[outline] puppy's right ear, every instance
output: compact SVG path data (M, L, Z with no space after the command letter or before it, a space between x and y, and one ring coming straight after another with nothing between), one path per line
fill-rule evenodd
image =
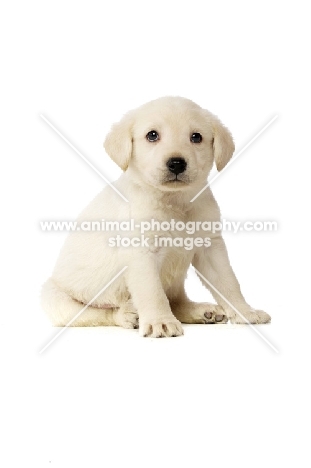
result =
M228 129L220 122L218 118L214 116L213 123L213 131L214 139L213 143L214 151L214 155L216 166L218 171L220 171L224 168L231 158L235 149L235 148L232 136Z
M107 136L104 142L104 147L106 151L111 158L121 169L125 171L127 169L132 152L131 120L129 116L125 116L121 121L113 125L111 130Z

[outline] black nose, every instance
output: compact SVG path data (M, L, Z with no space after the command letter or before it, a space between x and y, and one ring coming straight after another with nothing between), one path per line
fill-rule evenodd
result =
M173 157L168 160L166 164L170 172L174 173L176 175L185 171L187 166L187 163L183 158L179 157Z

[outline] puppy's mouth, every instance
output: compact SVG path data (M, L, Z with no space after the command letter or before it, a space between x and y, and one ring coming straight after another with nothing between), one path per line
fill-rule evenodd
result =
M191 170L186 170L181 172L173 173L167 170L160 170L157 179L157 184L155 185L162 187L162 190L185 190L191 186L196 180L197 172L191 168Z
M163 174L162 184L167 186L169 185L175 188L181 185L188 185L190 181L188 168L189 170L188 162L185 158L180 155L174 155L169 157L165 163L166 170Z
M179 178L177 174L174 178L170 179L169 179L164 183L187 183L183 178Z
M174 187L186 185L189 185L191 181L189 177L184 174L182 174L177 175L173 175L165 177L162 181L162 184L165 186L172 186L172 188Z

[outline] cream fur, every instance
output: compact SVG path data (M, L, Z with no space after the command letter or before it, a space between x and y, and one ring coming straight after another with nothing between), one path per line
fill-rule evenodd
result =
M211 247L199 247L189 250L179 247L156 247L152 244L148 247L134 248L108 247L108 238L117 233L105 232L80 232L70 233L61 251L52 276L45 284L42 291L42 304L55 326L64 326L127 264L127 270L73 322L73 326L119 325L128 328L137 327L139 318L139 331L142 336L177 336L183 333L181 323L225 323L229 318L234 324L244 322L223 299L211 291L218 305L192 303L185 294L184 283L187 271L191 263L252 323L264 323L270 321L269 315L262 311L255 311L246 302L241 293L239 284L230 265L225 245L220 234L202 232L194 232L193 237L211 237ZM220 221L220 211L210 189L205 190L193 203L189 202L205 184L214 161L218 170L223 169L231 157L234 150L234 144L230 133L214 115L188 100L180 97L164 97L148 103L129 113L118 123L113 126L104 143L105 149L112 159L125 171L114 184L129 201L125 202L108 186L98 195L80 215L79 220L124 220L147 221L152 218L162 221L173 219L183 221ZM168 182L170 175L166 163L169 157L184 157L187 163L187 170L178 176L181 182ZM151 130L155 130L161 135L158 142L148 142L145 135ZM204 140L199 144L192 143L189 136L194 132L200 132ZM187 232L155 233L162 236L191 237ZM135 237L138 233L119 232L123 235Z

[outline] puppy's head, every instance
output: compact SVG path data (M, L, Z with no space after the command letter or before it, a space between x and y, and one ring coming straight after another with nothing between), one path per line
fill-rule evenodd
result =
M148 103L137 109L126 114L121 121L113 126L105 141L104 146L111 158L124 170L130 170L132 176L162 190L182 190L194 185L198 185L205 182L214 160L218 170L223 169L232 156L234 149L234 144L230 133L213 114L203 109L191 101L180 97L164 97Z

